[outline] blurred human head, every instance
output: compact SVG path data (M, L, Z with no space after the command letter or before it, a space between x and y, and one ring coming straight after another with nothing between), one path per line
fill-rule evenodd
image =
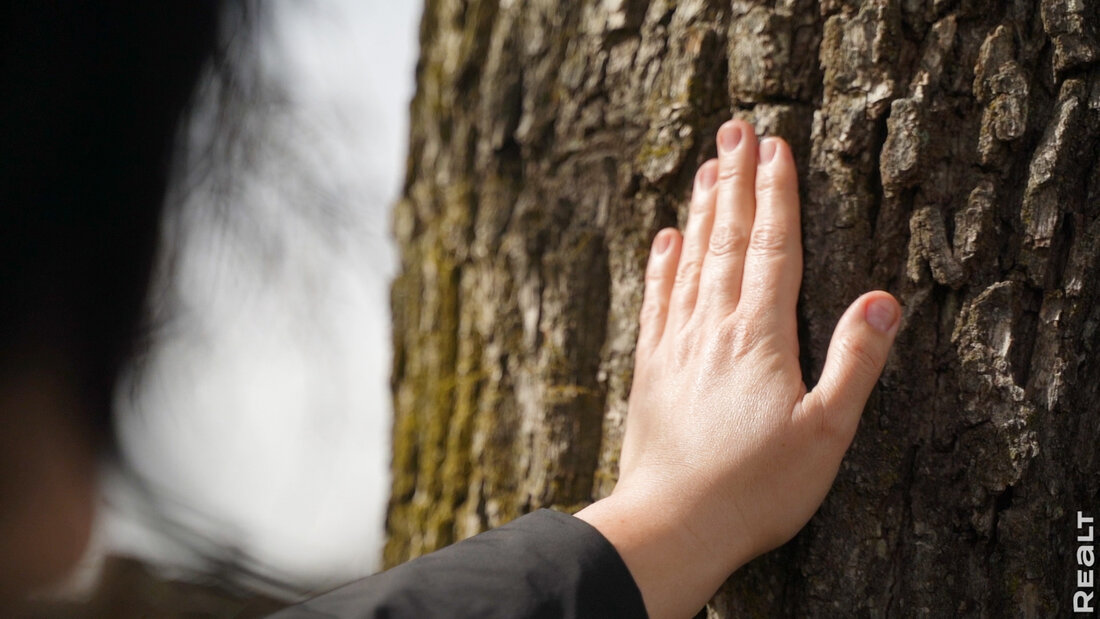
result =
M0 467L0 599L10 598L63 576L84 551L93 517L96 460L112 447L111 400L116 374L135 342L150 273L176 129L201 68L217 42L218 3L210 0L157 3L70 3L6 2L0 10L0 85L0 143L5 152L0 167Z

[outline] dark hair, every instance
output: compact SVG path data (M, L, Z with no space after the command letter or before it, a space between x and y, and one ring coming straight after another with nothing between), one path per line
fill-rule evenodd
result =
M163 2L28 2L10 0L0 10L0 149L0 348L0 375L10 376L28 363L59 360L57 371L72 373L80 388L89 426L97 440L111 440L110 403L113 384L137 328L150 276L176 127L191 97L199 72L218 41L218 3L211 0Z

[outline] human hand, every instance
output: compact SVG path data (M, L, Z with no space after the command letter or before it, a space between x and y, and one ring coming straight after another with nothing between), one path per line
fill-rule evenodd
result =
M718 133L719 159L706 162L697 174L686 231L663 230L656 236L646 273L646 285L619 479L613 494L576 514L600 530L620 552L641 590L651 617L692 616L735 568L792 538L822 503L855 432L864 404L881 372L899 324L900 308L894 298L881 290L863 295L848 308L835 329L819 383L808 393L801 378L795 311L802 272L797 173L789 147L779 138L758 141L750 124L731 120Z

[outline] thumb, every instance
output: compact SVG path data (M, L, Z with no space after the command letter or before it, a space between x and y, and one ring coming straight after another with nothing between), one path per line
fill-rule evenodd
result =
M873 291L860 296L844 313L833 333L821 377L815 387L803 400L803 411L819 418L823 428L829 429L848 442L852 439L865 404L882 371L900 323L900 306L893 296L883 291Z

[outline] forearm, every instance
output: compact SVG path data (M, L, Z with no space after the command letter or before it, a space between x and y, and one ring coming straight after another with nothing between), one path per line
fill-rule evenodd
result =
M521 619L527 617L634 619L644 612L637 588L616 550L608 546L606 539L582 521L560 513L542 509L518 520L313 599L276 615L278 619L363 618L434 618Z

